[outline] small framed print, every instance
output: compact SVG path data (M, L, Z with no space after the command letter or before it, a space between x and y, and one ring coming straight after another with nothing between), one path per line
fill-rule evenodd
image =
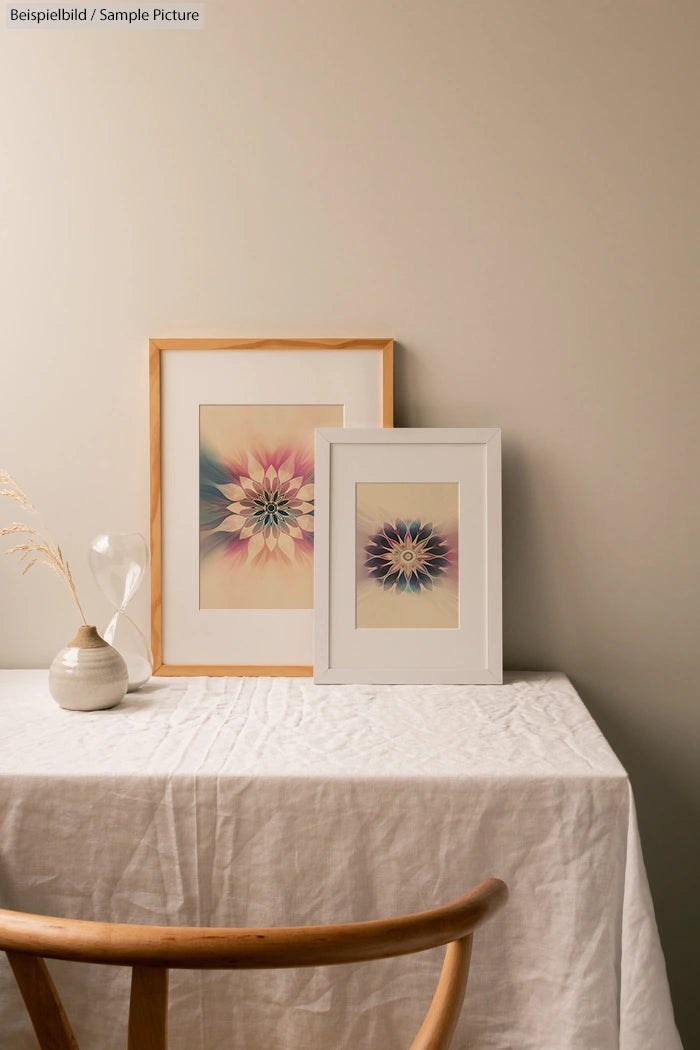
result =
M449 429L347 430L323 428L316 431L315 629L314 680L320 683L502 683L501 504L501 442L499 429Z
M311 675L313 652L313 552L315 529L314 429L321 427L379 427L392 425L392 343L389 339L336 339L153 339L150 345L151 393L151 519L152 566L151 633L156 675Z

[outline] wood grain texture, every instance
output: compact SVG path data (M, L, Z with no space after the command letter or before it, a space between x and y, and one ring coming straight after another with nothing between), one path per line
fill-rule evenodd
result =
M445 1050L450 1044L462 1009L469 973L473 937L471 933L465 938L448 944L439 982L429 1009L410 1050Z
M162 663L162 522L161 499L161 387L160 346L157 341L151 340L149 346L150 431L150 534L151 556L151 647L154 663L154 673L158 673Z
M311 677L313 673L312 665L276 665L272 668L265 665L243 665L239 666L219 665L180 665L160 664L157 673L161 676L170 676L174 677L185 676L209 676L214 677L225 676L248 677L274 676L293 677Z
M493 916L505 903L509 892L502 880L490 878L451 903L417 913L391 918L343 924L296 927L248 928L169 927L82 921L0 910L0 949L6 950L43 1050L79 1050L43 957L133 967L128 1026L128 1050L166 1050L168 968L197 969L263 969L325 966L400 956L448 945L435 994L411 1050L447 1050L461 1011L469 970L473 931Z
M207 338L188 339L184 338L157 338L149 341L162 350L245 350L252 349L299 350L303 349L318 350L330 350L365 349L383 350L393 344L393 340L382 338L351 338L347 339L329 338L270 338L248 339L243 338L229 339Z
M508 892L504 882L489 878L467 894L446 905L409 915L356 923L315 926L257 928L183 927L106 923L33 915L0 909L0 949L29 952L51 958L129 966L154 965L182 968L260 969L326 965L370 960L423 951L463 938L487 920L506 902Z
M382 359L383 386L382 393L383 400L382 407L382 427L393 427L394 415L394 353L393 340L388 340L382 348Z
M77 1043L56 988L43 958L14 951L7 951L7 956L16 981L21 993L41 1050L79 1050Z
M166 1050L167 1042L168 969L164 968L146 967L133 967L132 971L128 1029L128 1043L127 1050Z

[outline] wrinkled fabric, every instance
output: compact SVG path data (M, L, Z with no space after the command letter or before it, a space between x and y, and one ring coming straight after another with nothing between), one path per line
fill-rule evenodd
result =
M64 712L51 700L43 671L0 671L0 906L47 914L148 924L282 925L361 920L419 910L452 900L490 874L504 878L512 891L507 907L476 935L469 989L452 1047L473 1050L680 1050L644 867L628 776L563 674L511 674L503 686L319 686L306 679L234 678L157 678L110 712ZM407 1050L430 1000L443 958L441 949L421 955L360 965L269 973L171 973L171 1050L342 1050ZM107 967L50 964L80 1044L95 1050L123 1050L129 976ZM0 1028L3 1050L34 1050L36 1045L4 958L0 970Z

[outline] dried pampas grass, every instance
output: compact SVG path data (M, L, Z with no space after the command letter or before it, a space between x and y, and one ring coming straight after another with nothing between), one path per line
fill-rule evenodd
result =
M20 522L13 522L8 526L0 530L0 536L16 535L26 537L25 541L8 548L5 553L18 555L21 561L25 563L22 573L24 574L36 564L44 565L58 575L67 585L80 613L84 626L87 624L76 590L70 570L59 545L54 542L43 522L39 519L41 528L36 528ZM0 469L0 495L8 498L18 503L27 511L38 516L38 512L24 492L8 472Z

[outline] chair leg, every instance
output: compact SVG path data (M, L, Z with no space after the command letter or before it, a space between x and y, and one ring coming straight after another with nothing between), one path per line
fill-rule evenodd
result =
M134 966L132 970L131 989L128 1029L128 1050L167 1050L168 969L163 967Z
M470 933L467 937L448 944L439 981L433 999L419 1031L411 1046L411 1050L448 1050L461 1010L469 974L473 937Z
M6 954L23 998L40 1046L42 1050L78 1050L78 1046L61 1001L45 962L44 958L8 950Z

